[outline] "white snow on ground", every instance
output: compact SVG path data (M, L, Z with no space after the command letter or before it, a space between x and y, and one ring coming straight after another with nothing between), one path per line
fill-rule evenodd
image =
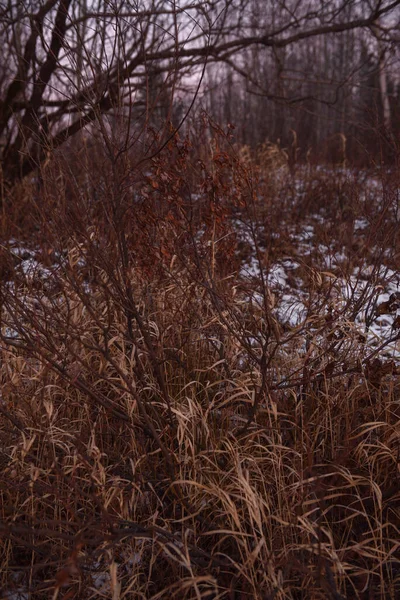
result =
M279 304L276 310L278 318L282 323L287 323L291 327L295 327L303 322L307 315L307 309L303 302L297 298L295 294L287 293L281 296Z
M97 570L91 574L92 584L93 588L97 591L102 592L108 592L110 585L110 575L109 571Z
M90 571L90 576L92 583L91 587L94 592L102 597L110 597L111 589L111 575L109 570L102 568L99 562L98 562L93 565L93 570ZM0 600L28 600L31 598L31 594L25 588L20 585L16 585L15 589L8 591L0 589ZM142 554L139 552L134 552L123 562L125 571L133 572L135 567L141 564L142 560ZM143 540L138 540L138 542L143 542ZM15 574L17 579L19 574Z
M314 225L308 223L299 231L293 231L291 236L293 245L296 249L296 256L287 256L267 268L260 264L256 256L254 236L258 232L241 221L235 220L233 224L239 239L246 244L249 250L247 259L239 274L242 279L249 281L251 287L259 288L261 271L265 282L274 296L274 311L279 321L290 327L296 327L305 321L308 313L307 309L309 297L302 280L297 274L301 266L301 258L314 254L319 257L321 271L333 271L336 278L332 283L332 291L336 305L344 307L346 303L355 302L370 288L364 300L365 305L359 307L353 321L361 333L367 337L366 349L373 350L394 336L393 324L399 312L378 315L376 310L383 302L387 302L392 294L400 293L400 274L383 266L378 269L371 264L355 270L349 277L340 276L340 268L347 260L345 248L335 249L326 245L314 243L315 231ZM11 256L28 281L52 282L52 268L44 267L39 258L39 253L20 244L15 240L10 240L8 246ZM400 362L400 341L389 343L384 354ZM367 219L357 219L354 224L355 231L363 232L368 226ZM309 219L315 223L321 215L313 214ZM10 330L7 335L12 338L16 333Z
M368 228L369 226L369 224L367 220L363 218L361 219L356 219L354 222L354 230L357 231L362 231Z
M29 279L33 279L37 278L42 280L51 277L52 273L51 270L43 266L39 260L35 256L35 252L21 245L20 246L16 240L10 240L9 249L11 255L23 272Z
M251 279L260 276L260 269L258 260L253 256L251 256L241 270L241 275L247 278Z
M343 248L341 252L337 251L334 251L327 246L320 244L317 247L319 254L323 257L324 265L327 269L331 269L336 267L347 260L347 256L343 250Z
M275 287L282 287L282 288L286 287L287 283L288 276L285 269L283 265L279 264L274 264L268 274L267 280L270 286Z
M0 596L1 600L30 600L31 596L23 585L21 585L22 581L23 575L22 573L14 572L12 575L13 584L12 587L13 589L8 590L4 589L0 589Z
M308 242L312 240L314 235L314 228L312 225L308 225L303 228L303 230L299 235L298 233L297 239L301 242Z
M5 596L4 594L3 600L29 600L30 598L30 594L22 588L12 591L8 592L4 592Z
M96 563L94 566L94 570L91 572L92 586L93 590L102 594L110 594L111 582L111 574L109 570L102 569L100 563ZM141 564L142 560L142 555L138 552L133 552L131 556L123 563L126 570L134 572L134 567ZM138 540L138 542L141 541L143 542L143 540Z
M337 307L354 306L364 293L364 298L354 317L354 324L359 332L365 336L365 355L372 352L395 336L396 332L393 328L394 320L400 316L400 309L389 314L378 315L378 307L388 300L394 294L400 294L400 272L396 272L383 265L379 268L367 264L361 268L356 268L351 276L347 277L333 274L332 293ZM316 252L322 259L321 270L336 270L348 260L344 247L339 251L321 244L316 246L313 241L315 228L311 225L306 225L302 231L293 234L293 239L298 250L298 256L291 258L286 258L274 264L266 272L262 266L262 274L270 289L274 293L275 303L274 311L279 321L292 327L300 325L307 318L307 293L302 287L302 281L294 276L300 264L296 258ZM260 265L253 250L240 272L240 276L255 286L261 277ZM384 356L400 363L400 339L387 344L383 350ZM355 222L355 230L365 230L368 226L368 221L361 219ZM246 243L255 248L251 236L246 234ZM240 223L240 234L245 230L244 224Z

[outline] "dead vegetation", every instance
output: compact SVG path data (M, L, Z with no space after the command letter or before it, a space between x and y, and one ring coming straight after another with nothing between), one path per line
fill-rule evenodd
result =
M336 172L292 164L290 169L280 148L264 147L258 157L233 151L228 137L212 125L213 143L196 153L188 139L176 139L140 173L131 171L131 156L110 156L98 146L81 153L78 161L61 154L48 163L39 181L27 182L11 193L4 214L1 258L0 559L2 598L113 598L242 599L397 598L400 592L399 435L398 297L393 290L385 305L379 296L395 278L398 261L398 183L391 173L365 174L339 168ZM292 318L286 318L282 307L289 288L298 290L301 307ZM368 337L371 327L385 317L389 324L374 345ZM274 281L275 266L290 260L285 277Z

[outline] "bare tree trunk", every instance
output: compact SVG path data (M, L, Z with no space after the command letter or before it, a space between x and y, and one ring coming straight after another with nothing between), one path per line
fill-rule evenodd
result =
M378 20L375 32L378 44L379 62L379 83L383 115L383 123L386 131L391 139L393 135L391 112L390 103L388 93L387 78L387 74L385 60L385 48L383 44L380 25Z
M385 66L384 55L384 51L380 52L379 67L379 81L381 98L382 102L383 112L383 120L385 128L388 133L392 134L392 125L390 104L388 95L387 86L387 76Z

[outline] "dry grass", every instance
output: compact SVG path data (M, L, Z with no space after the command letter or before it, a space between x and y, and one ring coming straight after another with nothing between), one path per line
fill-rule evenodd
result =
M62 598L293 599L398 598L400 593L399 492L400 415L398 365L384 356L385 340L380 351L369 350L356 324L357 298L343 299L336 269L323 273L317 248L307 255L296 244L295 234L324 203L328 205L314 248L327 237L348 251L342 273L375 258L375 269L365 290L364 302L375 302L381 262L394 265L398 251L390 181L386 181L387 201L374 207L363 200L360 177L340 184L327 173L303 173L304 190L296 201L293 175L282 169L282 153L269 153L268 171L216 144L208 163L199 168L191 148L176 143L154 162L151 172L130 181L126 164L107 175L96 166L72 173L60 157L49 167L37 200L28 185L30 220L14 212L7 231L24 231L36 261L28 272L14 246L4 243L2 257L1 322L0 488L1 532L0 551L2 598ZM280 296L264 275L244 278L239 265L251 251L266 272L277 259L290 255L301 261L297 274L305 286L307 315L298 326L281 323L275 308ZM368 233L357 236L347 223L359 216L369 219ZM247 251L234 224L238 221L251 233ZM85 191L78 194L82 176L90 174ZM384 257L375 255L378 248L389 248ZM273 155L280 160L274 171Z

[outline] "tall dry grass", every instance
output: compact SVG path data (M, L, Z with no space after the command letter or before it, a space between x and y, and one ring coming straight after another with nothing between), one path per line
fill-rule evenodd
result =
M98 146L74 163L70 156L57 155L47 166L39 183L28 183L14 193L2 246L1 324L0 485L0 582L3 598L114 598L240 599L397 598L400 590L399 495L399 364L385 355L388 339L376 350L368 348L355 318L368 302L371 323L376 317L382 263L393 266L398 255L394 186L387 175L368 199L360 174L302 170L296 184L295 171L286 169L280 152L272 152L267 169L261 160L236 155L223 133L214 127L214 142L199 156L188 140L176 140L142 172L130 170L131 156L112 159ZM280 294L268 280L268 271L276 260L289 255L300 261L296 276L303 280L306 314L297 326L281 322L275 308ZM324 271L318 262L326 236L348 253L342 274L369 261L374 267L361 299L355 294L344 297L337 273ZM327 206L311 253L296 246L296 233L323 205ZM252 254L260 273L245 277L240 265ZM368 234L356 237L353 220L361 216L369 221ZM394 327L391 344L399 338Z

